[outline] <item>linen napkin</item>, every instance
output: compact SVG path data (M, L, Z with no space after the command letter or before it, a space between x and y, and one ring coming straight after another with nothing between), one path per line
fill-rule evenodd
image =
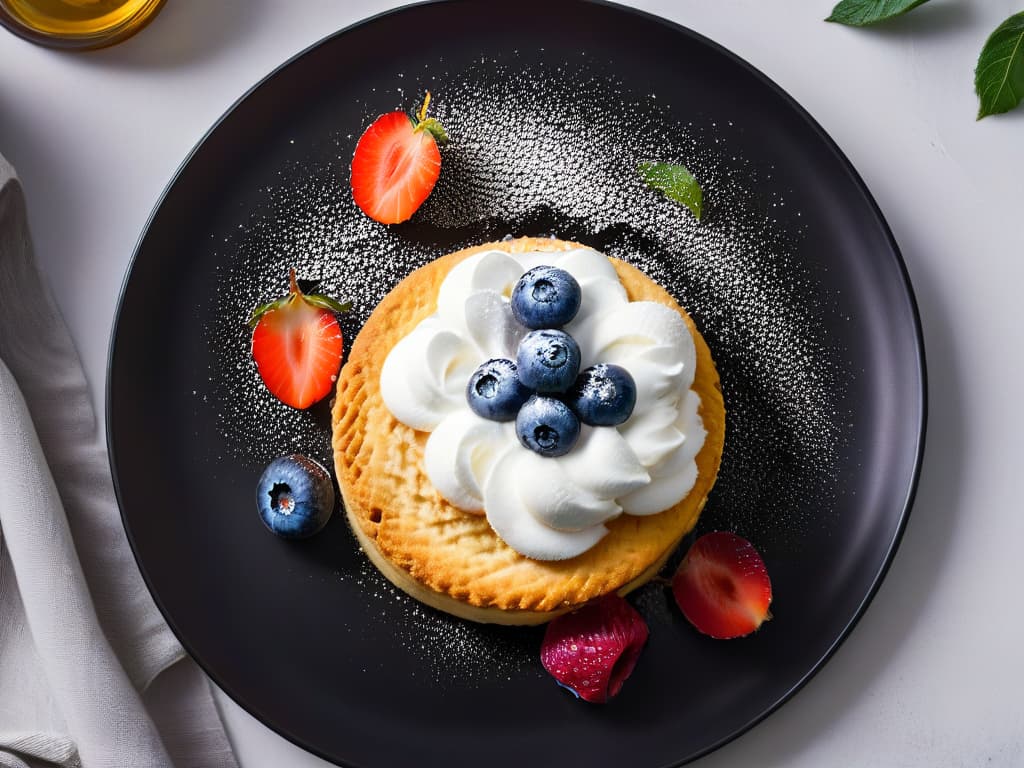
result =
M89 768L238 768L207 681L167 627L144 585L121 524L104 443L98 429L86 380L70 336L34 262L22 188L10 164L0 155L0 767L21 768L48 765ZM173 722L154 722L147 705L145 690L162 671L175 664L192 666L176 686L174 706L158 707Z

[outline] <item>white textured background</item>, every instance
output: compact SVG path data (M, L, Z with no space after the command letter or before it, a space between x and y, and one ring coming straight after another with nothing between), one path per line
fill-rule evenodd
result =
M682 23L726 46L773 78L823 125L853 162L881 206L903 251L921 307L929 367L930 413L926 459L915 509L892 569L863 621L829 664L790 702L746 735L698 763L703 768L748 765L811 768L835 766L1024 766L1024 616L1020 595L1024 511L1020 502L1024 379L1024 111L974 122L973 65L987 34L1013 12L1024 10L1024 0L935 0L882 28L858 31L822 22L833 0L663 0L627 3ZM18 170L26 189L37 252L76 340L101 415L108 339L118 293L138 235L163 188L194 144L236 98L285 59L332 31L397 4L364 0L171 0L149 28L116 48L80 56L47 51L0 32L0 149ZM220 696L230 734L244 768L308 768L328 765L284 741ZM162 683L173 697L174 679Z

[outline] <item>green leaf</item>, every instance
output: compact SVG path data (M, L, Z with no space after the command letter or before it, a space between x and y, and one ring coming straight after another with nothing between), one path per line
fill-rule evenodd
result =
M696 218L700 220L702 213L702 191L697 181L684 165L656 162L641 162L637 168L647 185L664 193L669 199L682 204L689 208Z
M988 38L979 56L975 72L975 89L980 102L977 120L989 115L1007 112L1017 106L1024 97L1024 12L1020 12L1004 21Z
M448 139L447 133L439 121L431 117L420 122L414 129L414 132L425 131L432 135L438 144L444 144Z
M350 310L352 305L351 302L340 302L330 297L315 294L313 295L304 295L304 299L311 305L337 313L344 313Z
M313 306L337 313L345 313L351 309L351 302L340 302L330 297L317 294L306 295L300 292L299 295L302 300ZM280 309L295 298L296 294L290 293L286 296L259 306L254 309L247 323L250 328L255 328L263 316L269 312Z
M439 121L431 117L427 117L428 110L432 98L430 92L426 91L424 101L420 109L415 116L410 116L414 126L414 132L417 133L422 131L430 134L438 145L445 144L448 140L448 136L445 130Z
M831 14L825 21L839 23L850 26L868 26L908 12L928 0L841 0L833 9Z
M278 299L259 306L253 310L247 323L250 328L255 328L262 316L266 314L266 313L279 307L283 301L282 299Z

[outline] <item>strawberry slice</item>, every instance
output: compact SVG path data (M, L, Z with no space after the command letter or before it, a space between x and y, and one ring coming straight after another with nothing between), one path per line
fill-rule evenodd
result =
M764 621L771 618L769 608L772 598L772 588L764 561L750 542L730 532L713 532L700 537L690 548L673 578L672 589L676 601L686 618L701 632L715 638L726 639L744 636L759 628Z
M386 224L398 223L408 220L431 193L439 176L441 161L438 144L448 140L445 131L436 119L426 117L431 95L427 92L423 105L414 118L399 111L381 115L365 131L356 145L351 166L351 183L354 200L361 210L376 221Z
M323 398L330 392L342 360L343 336L335 314L346 311L351 307L325 296L304 294L298 287L295 270L291 268L289 276L289 293L285 297L255 309L248 323L253 328L252 353L260 376L271 393L285 404L303 410Z
M546 630L541 650L541 660L544 667L560 685L588 702L603 703L619 693L624 682L632 672L648 636L648 627L638 612L624 599L615 594L610 594L572 613L560 616L550 622Z

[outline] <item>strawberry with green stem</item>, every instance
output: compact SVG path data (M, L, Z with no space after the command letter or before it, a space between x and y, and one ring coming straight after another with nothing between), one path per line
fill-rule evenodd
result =
M354 201L361 210L374 220L387 225L408 220L432 192L440 173L441 161L438 145L447 141L445 129L435 118L427 117L431 96L428 90L421 108L414 117L398 111L381 115L367 128L356 145L351 166L351 184Z
M256 308L249 321L252 332L252 354L261 377L270 392L284 404L304 410L328 395L336 379L343 353L343 337L336 315L347 311L351 305L322 295L305 294L299 289L295 268L289 272L289 293L284 297Z

